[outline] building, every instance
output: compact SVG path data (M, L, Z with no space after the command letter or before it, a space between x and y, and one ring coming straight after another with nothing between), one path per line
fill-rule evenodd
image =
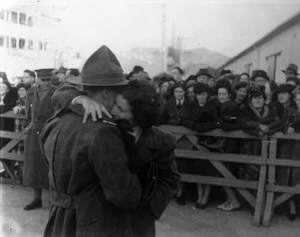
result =
M266 70L270 78L278 83L283 83L285 79L282 69L285 69L290 62L299 66L300 68L300 12L274 29L269 33L249 47L231 59L221 66L220 70L225 68L230 69L236 74L246 72L250 74L254 70L259 69Z
M64 7L50 6L37 6L31 5L21 6L22 5L10 7L10 8L0 12L0 71L5 71L11 81L13 77L22 76L24 70L28 69L32 70L40 68L57 68L60 66L68 67L70 63L74 68L76 66L71 63L72 57L75 53L66 44L62 36L62 34L66 30L61 28L61 17L65 9Z

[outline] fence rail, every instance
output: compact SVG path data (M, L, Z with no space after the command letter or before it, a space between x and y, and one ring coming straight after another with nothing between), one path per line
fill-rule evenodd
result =
M270 224L273 208L279 205L296 194L300 194L300 184L293 187L277 186L275 179L276 167L281 166L287 167L300 168L300 161L295 161L276 158L278 140L283 139L300 140L300 134L287 134L277 133L270 137L259 137L248 134L242 131L226 132L222 130L218 129L208 132L200 133L178 126L163 125L159 127L165 131L174 134L178 141L184 139L190 143L192 148L186 149L179 148L175 149L175 155L181 158L207 160L216 168L223 177L198 175L186 173L182 173L182 181L194 183L233 187L242 195L255 210L252 222L256 227L262 223L265 227ZM228 138L249 139L258 139L262 141L261 156L238 154L233 154L204 151L198 143L198 136L224 137ZM20 132L0 131L0 139L6 138L10 140L0 151L0 159L10 177L9 179L1 178L1 183L20 184L21 182L17 178L7 163L7 161L24 161L24 156L13 152L15 147L26 138L24 131ZM254 164L260 166L260 172L258 180L243 180L236 177L224 166L224 162L231 162L243 164ZM0 114L0 118L22 119L26 119L24 115L15 115L12 111L4 114ZM256 193L250 192L248 189L257 191ZM282 194L275 198L277 192Z

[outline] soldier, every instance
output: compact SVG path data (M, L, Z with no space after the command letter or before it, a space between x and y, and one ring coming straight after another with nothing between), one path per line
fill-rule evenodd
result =
M84 113L82 108L72 104L68 109L57 113L46 125L41 136L41 142L45 157L50 169L49 173L50 183L50 216L45 231L45 236L132 236L129 210L135 209L141 198L142 192L142 184L136 175L130 173L125 149L120 132L114 121L103 115L103 119L96 122L89 120L83 125L82 120ZM122 69L116 57L105 45L92 54L83 67L80 77L71 77L66 79L69 83L83 85L83 89L91 98L104 105L108 110L112 109L118 90L127 83L124 77Z
M28 130L28 134L25 141L24 171L23 184L33 188L33 194L34 198L32 202L25 206L23 210L31 210L42 206L42 189L48 189L49 185L48 174L48 169L43 159L42 153L39 142L40 134L46 121L54 114L54 110L51 104L51 97L56 89L51 83L51 69L41 69L36 71L38 79L37 81L37 85L29 89L27 93L27 97L25 105L25 109L29 124Z

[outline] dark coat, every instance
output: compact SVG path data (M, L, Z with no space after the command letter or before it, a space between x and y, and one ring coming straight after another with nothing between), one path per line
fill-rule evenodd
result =
M192 110L192 118L191 120L187 120L183 122L183 126L184 126L190 129L195 130L199 132L204 132L212 130L217 128L218 116L218 112L212 101L208 101L203 107L200 107L198 103L194 102Z
M295 115L297 112L297 106L293 100L290 104L286 109L281 103L277 101L271 104L275 108L276 108L281 119L282 124L281 131L286 134L288 127L293 127L295 119ZM297 148L297 145L299 145L299 140L298 143L294 140L279 139L277 145L277 157L281 159L291 159L300 160L300 152L299 154L300 149ZM299 183L300 173L300 169L288 167L276 167L276 180L279 185L285 185L283 186L293 185Z
M174 125L176 126L183 125L183 122L187 120L191 120L192 116L192 112L193 104L189 99L185 98L184 102L180 109L177 108L176 102L175 98L173 98L166 103L165 103L164 107L162 110L161 120L160 124L165 124Z
M138 140L135 144L132 154L130 157L130 166L133 171L138 174L144 185L144 190L146 190L147 197L144 196L140 206L130 214L131 218L132 228L134 237L155 237L155 220L159 219L176 192L180 176L176 168L174 151L176 144L176 139L171 134L167 134L155 127L144 129ZM154 188L149 190L153 195L149 194L147 185L149 184L148 176L150 167L154 163L158 170L158 175L156 184Z
M155 236L155 220L158 220L170 201L174 195L176 190L178 181L180 177L176 170L176 167L174 161L174 151L176 142L172 136L161 131L158 128L154 127L144 130L135 144L135 139L132 134L127 132L131 130L129 123L125 121L117 121L118 126L122 132L123 142L125 142L126 153L128 154L130 167L131 171L137 174L142 182L144 191L146 189L149 171L151 163L155 162L158 168L158 180L153 193L150 199L146 198L144 193L142 201L136 210L130 212L131 225L132 229L132 236L143 237L148 237ZM70 103L74 97L86 94L73 87L65 86L55 92L52 98L52 101L55 106L57 115L60 116L66 112L66 108L70 107Z
M242 124L242 129L246 132L253 135L260 135L259 124L269 125L269 130L268 135L272 135L273 134L281 129L282 129L282 124L280 119L275 108L269 105L265 104L263 108L264 110L265 115L263 116L259 116L248 104L241 108Z
M260 116L251 108L249 104L248 104L241 108L242 120L242 127L244 131L250 134L260 136L260 132L259 127L260 124L269 125L269 130L268 135L271 135L280 130L282 126L279 116L277 114L276 110L272 107L266 104L264 105L263 114L264 115ZM245 139L241 144L241 154L257 155L261 155L261 148L262 144L260 139ZM258 180L260 169L259 165L244 165L245 176L255 180Z
M129 173L128 162L120 131L114 123L106 118L101 121L95 122L89 119L86 124L82 124L83 114L83 109L75 106L72 107L59 116L53 118L45 127L41 136L41 144L50 169L49 175L50 179L50 194L53 190L61 194L73 195L73 203L71 207L61 206L55 202L55 196L51 195L50 217L46 227L44 236L78 236L86 236L90 237L97 236L110 236L115 237L128 236L132 236L129 210L135 209L140 201L142 193L142 186L136 174Z
M47 120L54 114L54 110L51 104L51 97L56 88L52 86L45 98L41 102L38 95L38 87L33 87L28 90L27 94L26 107L26 112L30 126L25 142L24 166L24 170L23 185L35 188L48 189L49 185L48 174L48 169L43 158L41 149L39 141L40 134Z
M5 96L3 100L3 105L0 105L0 114L7 112L13 109L13 108L16 104L17 99L18 101L18 96L16 88L12 88ZM1 116L0 121L0 130L13 131L14 129L14 119L8 118L2 118Z

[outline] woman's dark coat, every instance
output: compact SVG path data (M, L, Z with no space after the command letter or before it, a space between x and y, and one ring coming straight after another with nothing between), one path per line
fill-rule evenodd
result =
M3 99L3 105L0 105L0 114L7 112L13 109L13 107L15 107L17 99L18 101L18 96L16 88L12 87L10 90L5 96ZM8 118L2 118L1 116L0 121L0 130L13 131L14 131L14 119Z
M279 101L272 103L272 104L277 110L282 122L282 126L281 131L286 134L288 127L294 127L294 123L296 116L295 116L298 110L295 102L291 100L291 102L286 109ZM285 159L300 160L300 149L296 146L299 146L299 141L293 140L289 140L283 139L285 140L278 140L277 147L277 157L281 159ZM276 172L276 180L279 185L283 185L285 186L298 184L300 180L300 169L288 167L277 167Z
M269 130L268 135L271 135L280 130L282 126L279 116L277 114L276 110L272 107L266 104L264 104L262 116L257 114L257 112L252 109L249 104L247 104L241 108L242 120L242 129L249 134L254 135L260 136L259 124L269 125ZM245 139L241 144L241 153L251 155L261 155L261 146L262 144L260 139ZM246 176L251 178L257 180L259 176L259 166L255 165L245 165L244 170Z
M134 145L129 159L129 164L132 171L137 174L144 186L144 195L140 206L130 214L131 218L133 237L155 237L155 220L159 219L167 206L172 199L176 192L180 176L176 168L174 151L176 144L176 139L171 134L167 134L155 127L151 127L143 130L138 140ZM149 172L151 166L157 167L158 175L156 185L149 187L149 184L151 177L146 177L152 172ZM128 148L128 141L126 145Z
M48 93L41 102L38 95L38 87L33 87L28 90L27 94L26 107L26 112L30 128L27 135L25 142L24 165L24 169L23 184L30 187L44 189L48 189L49 185L48 173L48 169L43 158L41 149L39 141L40 134L46 122L54 113L54 109L51 103L51 95L55 92L56 88L52 86Z
M173 98L172 99L165 103L164 108L163 106L160 124L165 124L178 126L183 125L183 122L187 120L191 120L192 116L192 112L193 104L189 99L185 98L181 108L177 108L176 100L177 99Z

